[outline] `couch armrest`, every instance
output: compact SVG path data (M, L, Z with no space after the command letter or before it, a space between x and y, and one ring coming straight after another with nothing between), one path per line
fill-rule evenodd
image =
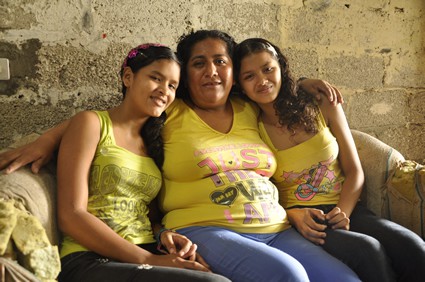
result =
M49 164L40 169L38 174L32 173L29 165L25 166L14 172L6 175L0 171L0 198L9 199L13 199L26 210L39 219L40 222L45 229L47 235L52 245L58 245L59 239L59 235L56 218L56 164L52 160ZM8 148L14 148L30 142L39 136L38 134L33 134L23 138L16 143Z
M33 215L38 218L40 222L45 229L51 244L58 245L58 235L56 217L56 180L54 174L46 168L42 168L38 174L33 174L29 167L24 167L15 172L8 175L4 174L0 175L0 198L9 199L13 199Z
M396 150L383 142L368 134L357 130L351 130L356 146L365 175L365 186L361 198L366 204L368 208L378 215L385 218L389 218L388 203L388 199L386 183L392 171L396 169L397 165L406 159Z

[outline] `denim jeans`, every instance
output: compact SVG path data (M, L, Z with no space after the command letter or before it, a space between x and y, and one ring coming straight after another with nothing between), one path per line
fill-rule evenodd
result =
M227 279L219 275L193 270L169 267L142 265L112 261L93 252L77 252L68 255L61 259L62 266L62 270L58 278L60 282L125 282L159 281L182 282L192 281L203 282L231 282ZM149 251L155 249L151 247Z
M360 281L356 274L346 265L326 252L320 247L305 239L293 228L282 232L270 234L243 234L222 228L209 226L211 227L192 227L176 230L186 236L198 245L198 252L211 267L213 271L227 277L235 282L247 282L314 281L332 281L339 282Z

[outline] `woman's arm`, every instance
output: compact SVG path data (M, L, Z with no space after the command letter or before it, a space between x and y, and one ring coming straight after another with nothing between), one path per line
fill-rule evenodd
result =
M341 103L343 103L343 99L342 95L338 89L334 86L328 82L323 80L317 79L312 79L304 78L298 80L298 86L306 92L316 97L316 100L320 101L322 99L322 95L325 95L332 104L335 105Z
M42 166L49 162L55 152L58 148L65 131L71 121L67 120L44 133L36 140L24 146L1 153L0 154L0 170L5 169L5 173L9 174L23 166L24 166L32 162L31 169L36 174ZM343 99L341 94L338 89L326 81L318 79L304 79L298 81L298 85L305 91L310 94L315 96L318 101L322 99L321 95L325 95L332 104L343 103Z
M329 224L334 228L349 229L349 218L360 196L364 182L364 175L352 135L345 115L341 105L333 106L328 101L322 101L320 108L334 136L335 136L339 146L339 152L338 159L345 177L337 207L326 215Z
M36 140L24 146L1 153L0 154L0 170L5 168L5 173L9 174L23 166L24 166L32 162L31 169L33 173L37 173L41 167L49 162L55 152L58 148L63 135L70 121L66 120L60 124L44 133Z

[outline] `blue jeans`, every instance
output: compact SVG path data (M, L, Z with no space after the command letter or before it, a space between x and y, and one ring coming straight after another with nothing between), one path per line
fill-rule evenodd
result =
M330 281L341 282L360 281L356 274L347 266L326 252L320 247L305 239L293 228L282 232L270 234L243 234L219 227L190 227L177 230L179 233L186 236L198 245L198 252L212 268L213 272L220 274L235 282L239 282L308 281Z

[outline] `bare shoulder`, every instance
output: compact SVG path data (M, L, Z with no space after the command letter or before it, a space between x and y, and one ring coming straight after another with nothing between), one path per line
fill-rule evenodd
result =
M67 152L75 152L75 148L78 148L79 152L94 152L93 148L95 148L100 138L100 124L99 119L96 113L92 111L84 111L78 113L70 119L70 123L65 132L63 138L61 142L61 148L68 148Z
M74 138L83 137L87 140L90 139L98 140L98 138L92 138L98 135L92 133L96 132L100 132L100 123L99 118L94 111L82 111L73 116L70 120L70 123L65 133L67 137L72 139Z
M97 115L94 111L86 110L84 111L79 112L72 117L71 120L77 120L81 121L82 120L89 121L94 120L98 120L98 116Z
M83 126L81 125L90 126L88 127L99 125L99 118L97 114L93 111L82 111L78 113L71 118L71 125L78 125Z

